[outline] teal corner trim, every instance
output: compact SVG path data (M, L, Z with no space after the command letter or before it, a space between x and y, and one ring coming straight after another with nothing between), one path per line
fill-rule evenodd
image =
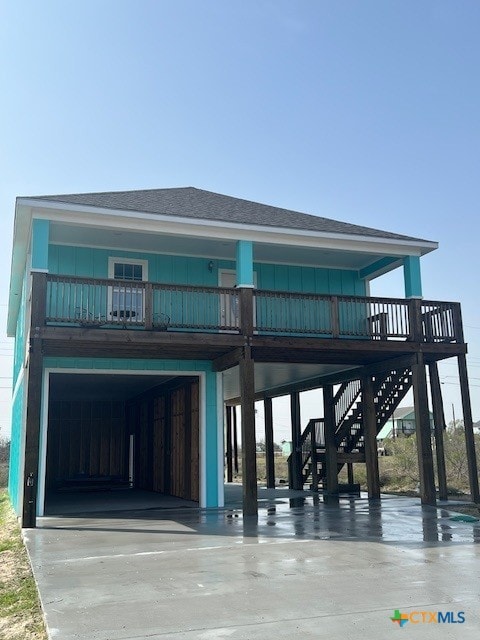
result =
M420 264L420 258L417 256L406 256L403 261L404 271L405 294L406 298L422 298L422 293L421 273Z
M22 450L23 442L23 434L24 424L23 420L25 407L24 406L24 380L22 379L19 384L13 399L12 412L12 419L11 438L9 468L8 491L12 505L16 513L19 514L21 502L21 492L23 488L23 470L22 466L23 460L23 454Z
M32 257L32 270L37 270L48 271L49 239L50 221L42 219L34 219L32 225L32 245L31 249Z
M236 253L237 267L236 271L237 275L237 286L252 287L254 286L253 255L253 241L238 240L236 247Z
M206 444L205 448L206 496L206 508L218 507L219 503L218 488L218 476L219 472L218 465L218 448L219 444L218 440L217 417L217 386L216 373L212 372L206 372L205 380L206 388Z

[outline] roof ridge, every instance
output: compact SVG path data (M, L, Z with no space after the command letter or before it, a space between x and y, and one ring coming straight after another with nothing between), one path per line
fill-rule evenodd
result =
M101 191L85 192L67 193L27 196L18 196L17 199L41 199L45 200L51 197L57 198L62 197L90 196L103 195L128 194L177 190L185 190L189 189L202 190L192 186L185 187L152 188L142 189L135 189L131 190L125 189L110 191Z

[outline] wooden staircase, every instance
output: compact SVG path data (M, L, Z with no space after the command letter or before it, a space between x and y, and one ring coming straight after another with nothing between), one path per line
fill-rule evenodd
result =
M353 380L341 384L334 397L335 437L339 473L346 462L365 462L365 446L364 437L362 392L360 380ZM412 373L410 368L403 368L374 376L373 380L376 411L377 433L383 428L411 387L412 383ZM314 418L309 421L301 437L301 464L303 484L308 483L312 477L312 453L314 450L317 463L317 476L320 483L324 483L326 475L325 460L325 435L323 418Z

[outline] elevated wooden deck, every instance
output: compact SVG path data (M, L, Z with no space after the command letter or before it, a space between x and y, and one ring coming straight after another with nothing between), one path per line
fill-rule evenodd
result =
M223 370L239 362L237 349L250 346L252 358L259 362L291 362L369 365L381 361L422 352L427 360L436 360L465 352L459 303L367 297L339 296L216 287L206 287L74 277L34 273L32 296L36 310L35 334L42 342L44 355L204 359L215 360L215 369Z

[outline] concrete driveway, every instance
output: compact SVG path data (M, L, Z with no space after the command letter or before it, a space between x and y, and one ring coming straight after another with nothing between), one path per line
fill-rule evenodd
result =
M42 518L38 529L26 531L25 536L51 637L62 640L213 639L273 640L299 638L383 639L395 637L431 639L447 638L478 639L480 628L480 525L450 521L451 513L442 509L422 508L417 499L384 497L380 503L369 504L367 499L341 500L339 505L325 504L316 496L289 498L289 491L264 492L258 520L243 519L237 510L205 511L186 509L155 509L110 513L108 517ZM396 610L401 614L414 614L402 627L391 620ZM447 622L438 622L438 613L452 612ZM458 612L464 612L465 623L458 622Z

